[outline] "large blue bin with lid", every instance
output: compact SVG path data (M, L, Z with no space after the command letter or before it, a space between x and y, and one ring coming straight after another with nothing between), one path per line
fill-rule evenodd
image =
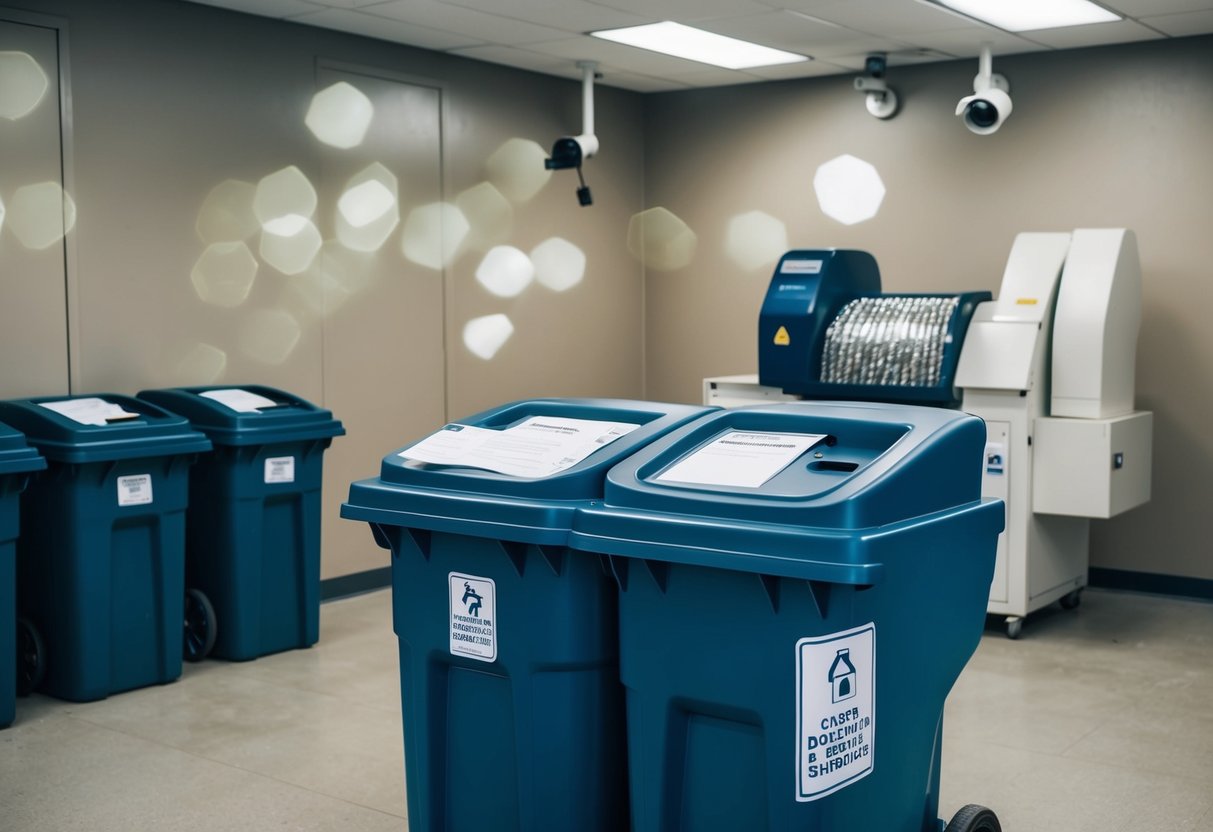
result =
M210 651L224 659L247 660L274 652L311 646L319 640L321 505L324 452L345 429L332 413L285 391L256 385L244 387L198 387L142 391L139 397L185 417L211 440L215 449L190 470L190 490L194 496L187 514L187 619L193 626L187 628L186 659L199 659ZM193 608L194 603L210 605L210 611Z
M636 450L708 410L704 408L622 400L548 399L510 404L461 421L502 444L529 431L575 431L592 441L609 435L599 421L639 426L563 470L548 476L516 476L476 468L419 463L393 453L383 460L379 478L353 483L341 516L370 522L379 545L391 549L394 628L399 640L409 828L415 832L551 831L616 832L627 827L623 699L618 680L616 591L604 558L569 550L567 540L574 510L600 500L606 469ZM526 456L533 448L515 446L494 448L501 456Z
M15 718L15 695L17 691L16 570L16 541L19 531L19 496L25 488L31 472L46 469L46 462L35 450L27 445L23 435L4 424L0 424L0 729L9 726Z
M980 472L986 433L981 419L942 409L830 403L797 403L717 412L656 441L609 472L603 503L578 509L570 546L609 555L620 586L620 671L626 690L633 832L935 832L944 699L979 641L1003 513L1001 502L980 499Z
M45 675L39 688L50 695L74 701L91 701L122 691L177 679L181 672L184 576L185 512L188 501L188 469L199 453L210 450L210 442L182 418L129 396L103 394L96 396L42 398L0 402L0 420L22 431L48 462L48 470L32 480L21 502L21 535L18 540L18 606L45 644Z

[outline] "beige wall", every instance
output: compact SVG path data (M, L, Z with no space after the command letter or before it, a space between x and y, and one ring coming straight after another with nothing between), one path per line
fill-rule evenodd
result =
M410 263L401 255L401 227L375 255L343 256L349 267L328 294L316 294L320 274L284 275L262 260L248 301L231 309L204 304L191 285L191 270L206 247L194 226L207 192L227 178L252 183L288 165L296 165L318 189L317 225L325 240L334 237L335 205L348 176L371 159L367 147L382 147L383 161L400 179L401 224L416 206L457 195L490 178L489 156L513 137L543 144L580 128L580 84L334 32L192 4L151 0L24 0L25 9L66 19L69 47L73 158L67 183L78 207L78 223L68 240L76 326L72 392L133 392L148 387L204 383L263 383L288 389L332 409L351 431L336 442L326 465L323 574L330 577L387 565L364 526L336 518L351 477L374 475L383 454L454 418L513 399L543 395L642 395L642 270L622 246L630 216L643 208L642 109L640 95L604 88L596 96L603 151L587 174L598 202L591 210L577 207L573 172L557 173L530 200L512 199L512 222L491 239L478 234L444 272ZM339 151L317 142L303 124L309 102L335 64L420 84L416 119L400 118L398 147L381 135L358 151ZM526 251L555 235L582 249L588 262L582 283L561 293L535 283L515 298L494 298L473 277L485 249L495 241ZM259 311L288 311L300 325L299 341L280 362L266 360L264 345L248 344ZM516 331L491 361L475 357L462 343L463 326L471 317L507 313ZM199 342L226 352L227 366L217 378L184 360ZM367 87L382 117L390 116L392 89L377 81ZM429 114L441 106L441 133ZM14 240L6 230L0 257Z
M790 247L853 247L872 251L881 266L885 288L895 291L986 289L996 292L1012 239L1017 232L1125 225L1137 231L1144 273L1144 310L1138 353L1138 407L1155 411L1153 502L1114 520L1093 523L1092 564L1099 566L1213 579L1206 521L1213 498L1213 330L1207 322L1213 287L1213 38L1199 37L1075 51L996 57L995 69L1009 77L1016 110L1001 131L985 138L970 134L952 114L957 100L971 89L975 60L891 69L888 78L903 97L904 111L887 123L869 117L848 76L646 96L646 205L668 207L699 236L690 267L646 275L646 392L652 398L696 401L703 376L756 371L756 318L771 268L741 269L724 252L725 229L732 216L759 209L786 223ZM846 152L875 164L888 191L876 218L848 228L822 215L811 185L817 165Z

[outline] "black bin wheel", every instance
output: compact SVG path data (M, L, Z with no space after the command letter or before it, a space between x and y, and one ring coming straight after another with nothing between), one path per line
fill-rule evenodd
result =
M993 811L985 807L974 804L969 804L960 809L946 827L945 832L1002 832L1001 826Z
M1082 589L1080 588L1072 591L1061 597L1059 601L1062 608L1068 610L1072 610L1076 608L1081 604L1082 594Z
M186 589L184 608L184 625L183 660L190 662L198 662L210 654L214 647L217 635L217 624L216 617L212 604L204 593L197 589Z
M17 618L17 696L27 696L40 686L46 674L46 656L44 643L36 627L27 618Z

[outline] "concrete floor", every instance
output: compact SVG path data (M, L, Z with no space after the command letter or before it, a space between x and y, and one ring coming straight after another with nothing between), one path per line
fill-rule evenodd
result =
M81 705L36 696L19 701L17 723L0 734L0 828L5 832L97 832L202 828L210 832L262 830L401 830L406 828L397 663L390 623L390 595L385 591L324 605L320 646L239 664L208 662L188 667L180 682ZM1011 642L992 626L948 701L941 809L947 818L965 802L984 803L997 811L1007 832L1213 832L1213 605L1090 590L1077 612L1047 611L1027 622L1022 640Z

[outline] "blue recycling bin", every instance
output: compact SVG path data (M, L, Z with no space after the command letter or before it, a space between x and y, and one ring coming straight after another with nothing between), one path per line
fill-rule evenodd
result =
M186 659L197 660L209 653L230 660L250 660L266 654L314 645L319 639L321 504L324 453L334 438L346 433L332 413L288 392L264 386L200 387L142 391L138 397L185 417L214 444L214 451L201 459L189 472L192 499L187 515L187 620Z
M615 832L627 826L623 699L618 680L616 589L603 558L570 550L566 544L574 510L601 498L606 469L639 448L708 410L704 408L621 400L549 399L513 403L469 418L426 441L476 429L489 455L508 463L528 459L554 433L566 432L593 452L560 470L535 467L533 476L409 460L395 453L384 458L379 478L353 483L341 516L369 522L380 545L392 551L393 619L399 642L409 826L415 832L482 832L486 829ZM621 423L635 428L627 433L595 423ZM418 442L402 451L417 454Z
M19 497L32 473L46 468L46 462L35 450L27 445L23 435L4 424L0 424L0 729L11 725L15 716L15 697L18 685L18 665L16 615L16 542L19 532Z
M53 696L74 701L92 701L126 690L176 680L181 672L184 576L185 512L188 500L188 468L198 455L210 449L210 442L182 418L129 396L103 394L96 396L41 398L0 402L0 420L23 432L28 440L47 460L48 470L33 479L21 501L21 530L17 546L18 608L44 646L44 673L39 689Z
M620 664L626 695L633 832L836 832L939 832L944 825L936 816L944 698L979 642L1003 514L1001 502L980 499L980 471L986 433L981 419L942 409L818 402L756 407L711 414L653 443L610 471L602 503L577 510L570 546L610 556L620 589Z

